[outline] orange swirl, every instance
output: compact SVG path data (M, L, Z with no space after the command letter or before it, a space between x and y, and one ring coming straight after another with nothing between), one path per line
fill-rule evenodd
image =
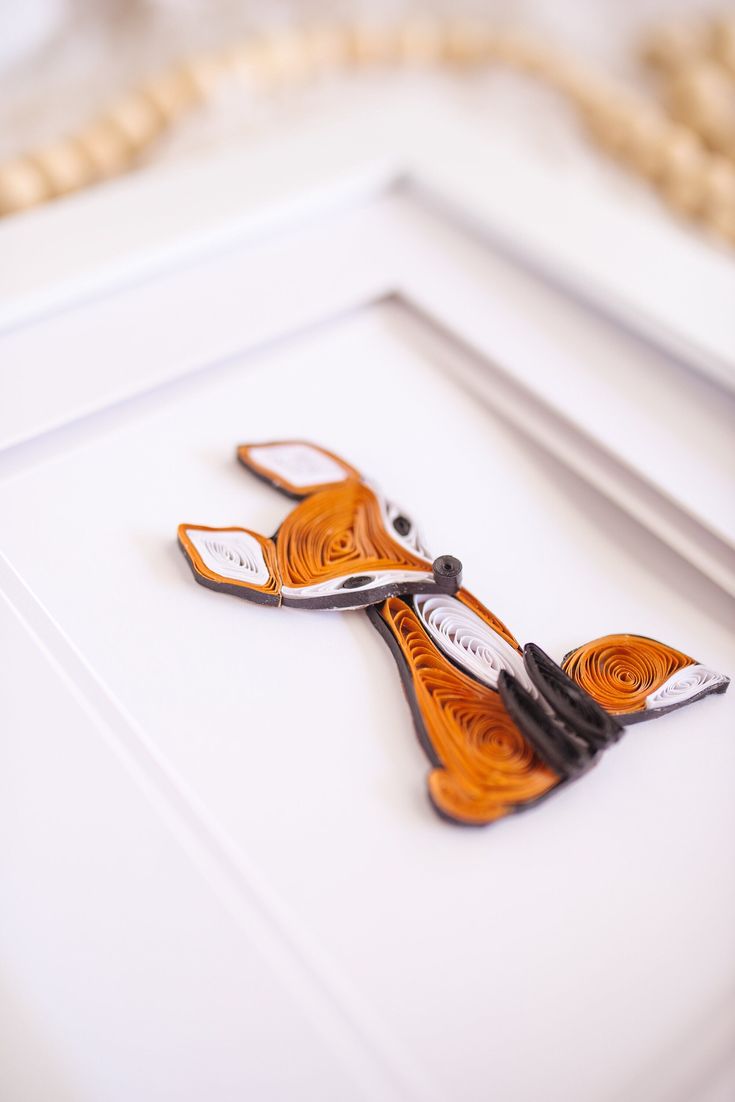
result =
M431 756L436 766L428 778L429 795L439 811L453 820L474 824L489 823L507 814L518 806L538 798L556 785L560 777L541 762L509 717L497 692L467 676L446 660L429 639L413 609L399 598L388 598L380 608L380 616L391 632L405 662Z
M658 688L677 670L693 663L694 659L653 639L634 635L620 634L602 637L581 646L566 656L562 664L563 670L611 714L626 714L640 711L645 707L646 697Z
M363 483L348 481L314 494L301 502L285 520L277 534L277 549L279 566L284 586L299 587L333 579L354 571L368 572L398 568L421 571L431 570L431 564L408 551L390 537L384 525L380 505L374 493Z

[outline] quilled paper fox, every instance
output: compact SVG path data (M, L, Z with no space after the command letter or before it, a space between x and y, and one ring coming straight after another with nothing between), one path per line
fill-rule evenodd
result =
M559 666L532 642L522 647L508 629L462 585L462 564L451 555L430 556L412 520L371 486L354 467L322 448L300 441L243 445L236 450L241 464L297 503L271 539L242 527L218 528L181 524L178 539L198 583L250 600L305 609L364 609L388 644L399 667L418 737L429 759L428 792L435 809L444 818L467 825L483 825L534 805L590 768L631 722L654 718L710 694L725 692L730 680L679 651L648 638L624 634L599 638L568 653Z

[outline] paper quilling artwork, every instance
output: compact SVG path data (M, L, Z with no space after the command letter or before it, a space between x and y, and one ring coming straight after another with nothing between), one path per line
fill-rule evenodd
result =
M198 583L257 602L306 609L364 609L392 651L399 668L419 739L432 766L427 779L429 796L439 814L457 823L483 825L532 806L589 769L629 724L659 716L712 693L724 693L730 680L684 653L649 638L625 634L610 635L579 646L557 664L532 642L522 647L508 629L462 585L462 564L451 555L431 556L411 518L384 498L355 468L327 450L308 443L293 441L240 446L237 457L251 472L297 502L272 538L242 527L214 528L189 524L179 526L179 542Z

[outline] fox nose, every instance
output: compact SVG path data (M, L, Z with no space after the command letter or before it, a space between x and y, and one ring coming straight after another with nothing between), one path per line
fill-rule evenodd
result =
M463 566L459 559L450 555L442 555L435 559L432 565L434 580L438 588L447 593L454 593L461 587Z

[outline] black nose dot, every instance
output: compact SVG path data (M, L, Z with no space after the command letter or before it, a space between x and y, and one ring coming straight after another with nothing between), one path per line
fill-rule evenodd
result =
M395 530L400 536L407 536L411 529L411 523L408 518L402 515L398 515L393 520L393 526Z
M368 584L373 580L372 576L364 575L359 575L346 579L343 583L341 589L353 589L360 588Z
M432 566L435 581L438 587L449 592L454 592L461 584L463 567L461 561L452 555L443 555L435 559Z

